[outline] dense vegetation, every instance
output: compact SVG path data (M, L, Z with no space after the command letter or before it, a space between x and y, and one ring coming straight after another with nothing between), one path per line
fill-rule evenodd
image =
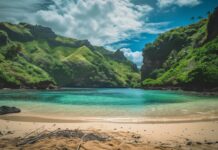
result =
M142 76L142 86L145 88L154 87L178 87L189 90L200 90L217 89L218 85L218 9L216 9L214 13L209 15L209 19L204 19L194 24L184 27L177 28L162 34L152 43L145 46L143 53L143 57L144 57L141 76Z
M17 25L9 23L0 23L0 88L52 88L57 85L59 86L76 87L134 87L138 86L140 78L139 72L136 65L126 59L121 51L111 52L101 47L93 46L86 40L78 40L57 35L49 28L36 25L35 26L24 23L17 24Z

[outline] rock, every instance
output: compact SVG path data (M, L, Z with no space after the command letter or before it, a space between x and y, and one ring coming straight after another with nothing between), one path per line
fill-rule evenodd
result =
M139 139L142 137L139 135L132 135L132 138Z
M192 143L190 140L189 143L188 141L186 145L190 145L188 146L192 145Z
M42 81L34 84L32 85L28 85L28 87L39 89L45 89L49 90L50 89L57 89L57 87L53 81L47 80L46 81Z
M203 144L200 142L196 142L196 144L201 145Z
M15 132L9 131L8 130L7 134L13 134Z
M210 145L214 143L211 142L206 142L206 144Z
M18 113L22 111L20 109L15 107L1 106L0 109L0 115L2 115L12 113Z

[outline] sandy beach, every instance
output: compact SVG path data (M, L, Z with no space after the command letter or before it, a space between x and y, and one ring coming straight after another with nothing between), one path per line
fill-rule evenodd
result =
M183 121L175 122L168 120L169 121L150 122L129 122L131 121L123 122L111 122L106 118L107 121L97 121L97 119L91 118L87 121L82 121L78 118L73 121L61 120L50 118L45 118L26 116L7 115L0 117L0 149L62 149L99 150L104 149L128 150L161 149L218 149L218 121L215 119L192 121ZM105 141L92 140L88 141L83 141L79 138L72 137L56 136L40 139L33 143L18 146L17 144L25 138L30 136L34 136L43 133L50 133L54 131L63 131L65 130L74 131L75 129L83 132L86 134L103 135L109 138Z

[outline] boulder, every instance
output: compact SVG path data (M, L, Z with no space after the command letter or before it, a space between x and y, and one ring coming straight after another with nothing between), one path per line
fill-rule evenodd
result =
M20 109L15 107L1 106L0 109L0 115L2 115L12 113L18 113L22 111Z

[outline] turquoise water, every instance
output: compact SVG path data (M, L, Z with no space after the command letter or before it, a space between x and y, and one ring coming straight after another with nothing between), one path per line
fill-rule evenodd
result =
M45 91L23 90L0 90L0 106L2 105L15 106L21 108L23 113L30 113L36 115L45 115L71 117L92 117L96 116L103 117L146 117L150 118L159 117L171 117L178 116L182 117L187 116L203 116L216 117L218 113L218 96L201 96L196 94L190 93L171 91L156 91L136 89L61 89L63 90L51 91Z

